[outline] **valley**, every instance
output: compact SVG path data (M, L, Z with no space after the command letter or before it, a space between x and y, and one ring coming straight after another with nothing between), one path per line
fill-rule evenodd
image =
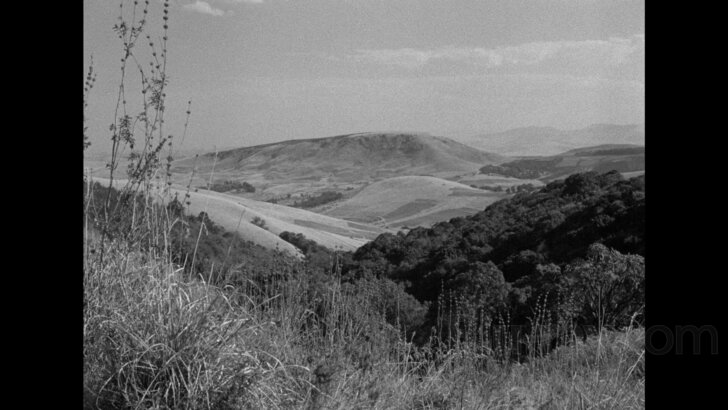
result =
M226 229L237 233L244 239L270 249L277 249L300 257L300 250L279 237L282 232L298 233L326 248L352 251L382 234L408 230L478 213L496 201L507 198L520 191L540 188L550 181L583 171L605 172L615 168L626 176L635 176L644 173L644 147L630 144L610 144L576 148L551 156L508 156L494 153L512 151L515 141L492 138L484 151L447 138L421 133L358 133L325 138L296 140L210 152L199 150L180 151L182 155L171 164L172 178L171 193L181 198L189 191L188 212L195 215L204 212ZM101 182L107 177L106 158L101 155L88 155L84 164L87 173ZM547 130L538 135L545 141L541 147L565 147L562 134ZM122 156L114 178L123 178L129 161ZM624 129L620 131L610 139L623 139ZM590 129L606 132L604 126Z

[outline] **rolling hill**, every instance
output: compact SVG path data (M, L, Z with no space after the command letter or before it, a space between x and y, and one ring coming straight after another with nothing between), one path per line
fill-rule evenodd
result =
M205 210L213 220L227 229L239 232L243 238L272 248L284 246L279 236L281 232L287 231L301 234L323 246L333 249L353 250L387 230L377 227L338 219L304 210L214 192L202 191L191 193L191 204L189 208L193 215ZM267 229L260 228L251 222L255 216L265 221Z
M405 176L391 178L373 183L363 189L354 196L326 210L325 214L339 218L379 225L398 227L430 226L435 223L458 216L471 215L483 210L486 206L506 196L505 194L480 190L455 182L427 176Z
M229 231L237 232L242 238L270 249L276 249L300 256L300 252L292 245L279 237L280 233L285 231L299 233L323 246L332 249L354 250L380 234L389 231L380 227L340 219L303 210L210 191L201 190L197 192L190 192L188 211L193 216L205 211L214 222ZM171 194L183 198L186 191L184 187L172 186ZM251 222L257 217L265 221L265 229ZM126 180L115 180L115 186L120 187L125 184ZM93 179L108 184L108 180L101 178Z
M251 181L309 182L314 181L343 182L370 181L398 176L413 175L423 175L446 176L475 171L483 165L501 163L507 159L502 156L478 150L447 138L432 136L428 134L386 133L362 133L315 139L294 140L218 152L216 159L214 152L197 157L175 161L172 171L178 173L187 173L195 166L201 176L214 170L216 175L244 176Z
M498 165L487 165L481 168L480 173L522 179L539 179L543 181L548 181L565 177L571 174L588 171L603 172L614 170L624 174L634 175L645 170L645 146L622 144L607 144L570 150L558 155L538 157L525 157Z
M561 130L550 127L530 127L518 128L498 133L483 134L474 136L461 138L464 143L486 151L508 156L548 156L583 147L607 144L626 144L645 145L645 130L643 124L639 125L596 124L585 128L574 130Z
M604 144L584 148L584 141L637 138L638 126L596 125L583 130L571 131L532 127L499 134L492 141L498 142L500 152L516 149L522 144L531 144L531 149L549 150L555 147L569 147L557 155L511 158L473 148L450 139L426 134L402 133L358 133L325 138L287 141L210 153L175 161L172 168L178 192L183 193L185 178L200 190L193 193L190 209L194 214L205 210L226 229L238 231L244 238L266 247L297 251L277 236L284 231L300 233L326 247L353 250L380 234L394 228L428 227L438 222L474 214L509 194L474 188L504 188L527 184L537 187L551 180L562 178L574 173L588 171L606 172L614 168L623 173L644 172L644 147L625 144ZM234 194L214 192L202 189L209 183L247 182L255 186L255 192ZM341 199L307 210L285 206L322 193L336 193ZM250 223L256 217L266 221L267 230Z

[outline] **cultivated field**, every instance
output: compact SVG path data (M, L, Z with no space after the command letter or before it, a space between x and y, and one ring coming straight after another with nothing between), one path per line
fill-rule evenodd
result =
M425 176L402 176L376 182L366 187L353 197L334 206L324 213L331 216L373 224L378 226L399 227L427 226L457 216L470 215L482 210L490 204L506 196L505 194L476 189L456 182Z

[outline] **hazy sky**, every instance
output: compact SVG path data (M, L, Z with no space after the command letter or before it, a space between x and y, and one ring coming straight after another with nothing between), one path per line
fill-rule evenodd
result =
M355 132L399 130L428 132L449 137L535 125L571 129L598 123L644 123L644 0L171 0L169 44L168 130L175 135L181 133L186 102L192 100L192 113L185 148L208 146L243 146L289 139L322 137ZM119 14L119 0L84 0L84 72L92 54L98 79L90 98L90 129L94 149L105 148L118 84L121 48L112 28ZM153 0L152 24L161 21L159 0Z

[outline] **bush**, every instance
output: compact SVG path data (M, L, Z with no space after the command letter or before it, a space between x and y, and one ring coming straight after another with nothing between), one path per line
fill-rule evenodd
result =
M267 230L268 228L266 224L265 220L257 216L255 216L251 221L251 223L259 227Z
M218 192L240 191L248 193L252 193L256 191L255 187L247 182L233 181L226 180L221 182L216 182L210 185L208 189Z
M570 278L570 293L574 296L576 307L585 323L599 328L604 327L613 328L630 326L633 319L641 322L645 299L645 284L644 257L637 255L624 255L599 243L589 246L586 260L577 260L566 267L566 273Z

